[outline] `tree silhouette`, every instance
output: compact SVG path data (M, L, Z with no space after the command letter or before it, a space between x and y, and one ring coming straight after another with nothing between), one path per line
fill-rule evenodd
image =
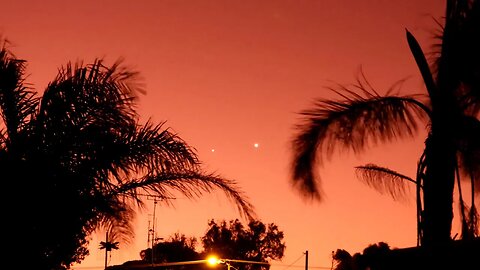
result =
M268 264L268 260L278 260L284 257L285 245L283 241L283 232L278 229L278 226L272 223L265 224L257 220L251 220L246 228L238 219L234 220L217 222L210 220L205 235L201 238L203 247L203 251L197 251L197 239L194 237L186 237L185 235L177 233L172 236L166 241L158 243L154 245L154 264L169 263L174 263L174 265L160 266L165 269L211 269L212 266L207 265L204 260L211 256L215 256L226 261L231 265L226 268L241 269L269 269L264 263ZM143 263L141 264L136 263L136 267L145 266L151 266L152 262L152 249L148 248L139 253ZM120 266L111 267L113 269L120 269L127 268L132 262L127 262ZM257 265L255 262L261 262ZM244 262L237 262L240 260Z
M366 270L368 269L373 270L390 269L391 265L386 265L386 255L391 250L388 244L382 242L378 242L380 243L370 245L363 250L363 253L356 253L352 256L346 251L342 249L337 249L333 254L333 259L335 264L333 269L338 270Z
M100 241L99 249L105 249L105 257L104 264L106 269L108 265L108 254L113 250L119 249L120 241L124 243L129 243L131 238L133 238L133 228L131 228L131 223L130 225L128 221L131 219L126 219L122 220L110 220L104 224L105 236L105 241ZM124 224L119 224L120 221Z
M353 258L350 254L350 253L345 250L342 249L338 249L334 252L332 252L332 269L339 270L350 270L354 269L353 263Z
M38 96L25 80L26 62L13 55L9 49L7 41L2 41L0 52L0 114L3 121L0 137L0 169L2 173L3 191L11 193L13 197L2 196L6 225L5 232L11 236L4 244L8 250L6 257L25 268L50 270L69 268L72 263L82 261L88 253L88 238L93 232L110 224L115 224L117 233L128 238L135 212L145 205L141 193L170 198L173 192L179 192L188 198L195 198L218 189L223 191L243 216L250 219L254 216L253 207L237 186L235 181L204 171L194 149L162 123L154 124L149 120L145 123L140 123L136 110L138 95L144 91L137 72L133 72L119 61L107 67L101 59L95 60L92 64L70 63L59 69L57 77L45 88L42 96Z
M438 247L450 243L453 214L453 198L455 187L455 181L465 180L471 183L471 201L470 208L466 207L461 196L462 213L461 218L464 225L464 237L474 237L478 235L477 215L474 192L480 191L480 125L479 121L480 107L480 40L480 2L476 0L447 0L444 23L439 35L435 59L429 64L420 46L412 34L407 29L407 41L425 83L427 95L401 95L395 92L398 85L394 85L385 95L380 95L361 74L353 88L342 86L338 89L333 89L340 97L336 100L319 99L313 108L303 111L304 121L298 127L299 132L293 140L292 179L297 188L308 198L321 200L320 178L316 173L316 167L324 164L324 157L330 157L337 148L353 149L355 153L361 153L374 143L384 143L416 135L420 122L429 128L424 151L418 162L417 174L414 180L388 169L375 165L369 165L359 168L370 184L379 189L388 190L393 194L397 194L407 179L413 180L417 187L419 243L427 247Z
M218 223L213 220L210 220L207 231L202 238L203 245L205 254L214 254L220 258L241 260L261 262L268 262L268 259L277 260L283 258L286 246L283 240L283 232L278 229L278 226L272 223L265 224L257 220L249 222L246 228L238 219L227 222L223 221ZM233 263L237 269L268 269L268 266L257 264L237 264Z
M183 234L176 233L167 240L167 241L156 243L153 248L154 252L154 258L153 263L177 262L184 261L192 261L204 259L201 254L196 251L197 239L194 237L187 237ZM152 248L147 248L146 250L142 250L140 254L143 261L147 263L152 263ZM194 265L195 268L198 268L198 265Z

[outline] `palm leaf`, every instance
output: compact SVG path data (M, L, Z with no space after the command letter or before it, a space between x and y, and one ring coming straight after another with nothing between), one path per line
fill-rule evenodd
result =
M38 99L25 82L25 74L26 62L18 59L9 51L7 47L8 41L2 40L0 43L2 43L0 51L0 104L1 116L6 127L6 129L9 140L15 140L17 134L28 122L38 103Z
M357 178L380 193L383 194L387 193L395 200L401 200L405 201L408 200L410 183L416 184L415 180L409 177L387 168L378 166L374 164L367 164L367 165L355 167L356 171Z
M111 195L122 194L128 198L134 200L138 200L138 194L143 192L163 198L168 198L175 197L173 193L177 192L190 199L195 199L206 193L210 193L217 189L223 191L227 198L235 205L240 214L249 220L253 220L255 216L253 205L248 200L246 196L237 186L235 181L226 179L217 175L210 173L205 173L199 170L195 171L171 172L166 172L162 174L154 175L150 175L137 179L132 179L125 181L114 190L112 191ZM170 204L170 200L160 200L165 203Z
M475 205L472 205L468 210L468 221L469 227L470 225L469 231L471 231L474 237L479 237L480 235L480 227L479 225L480 217Z
M134 228L133 223L134 217L134 211L127 206L126 208L120 211L111 212L110 215L104 215L101 221L99 226L94 229L98 230L103 228L107 233L108 237L109 238L105 240L110 243L121 242L129 245L134 237Z
M194 148L192 148L176 134L172 132L170 128L164 128L166 121L156 125L152 125L151 122L147 122L146 124L137 128L134 133L129 133L122 138L129 147L128 152L128 156L130 159L130 163L134 164L138 169L146 168L149 173L161 174L167 171L173 171L198 168L199 161Z
M472 186L475 192L480 192L480 142L478 138L480 138L480 121L474 117L464 116L461 120L461 124L459 124L456 131L457 139L456 141L458 157L459 168L466 177L465 179L472 181Z
M323 165L323 157L330 158L337 149L353 150L357 154L362 152L369 146L382 142L390 142L396 139L413 136L417 129L417 121L424 118L430 112L427 106L413 96L380 96L366 84L359 83L353 87L362 91L358 94L346 87L337 92L342 96L343 100L330 100L320 99L315 103L313 108L302 112L303 122L296 127L298 132L293 141L293 151L294 155L292 164L293 182L304 194L313 198L320 199L320 192L318 186L319 178L315 171L317 165Z
M120 130L133 124L137 116L135 112L135 102L137 93L143 91L141 87L135 72L128 72L117 63L109 67L104 66L101 60L97 60L91 65L84 66L81 62L74 66L70 63L59 71L59 75L47 87L42 98L38 115L38 125L45 133L47 143L52 140L57 144L69 138L71 132L76 132L94 123L104 125L106 129Z
M117 132L106 131L104 126L90 125L74 135L68 143L73 162L78 169L88 171L94 164L97 171L95 176L106 184L111 181L120 181L132 174L156 174L168 171L191 169L198 167L199 163L197 156L193 149L176 134L172 133L169 128L164 127L165 122L157 125L152 125L149 121L145 125L141 126L137 124L121 133Z
M407 41L413 56L416 62L422 76L432 104L435 104L438 100L435 82L434 82L429 65L426 59L422 49L418 42L412 34L407 30L406 31Z
M479 236L479 216L475 205L472 205L472 207L468 207L464 201L460 199L459 204L459 211L462 215L461 222L461 239L472 239Z

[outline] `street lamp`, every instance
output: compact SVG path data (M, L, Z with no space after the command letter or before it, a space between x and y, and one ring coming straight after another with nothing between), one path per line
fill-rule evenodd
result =
M210 266L214 266L218 264L220 264L220 260L215 256L211 256L207 258L207 262Z

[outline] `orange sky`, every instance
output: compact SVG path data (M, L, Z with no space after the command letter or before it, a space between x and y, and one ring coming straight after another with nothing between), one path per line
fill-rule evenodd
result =
M405 39L405 27L417 36L425 51L430 49L433 24L432 16L438 19L443 15L444 1L432 0L370 0L366 1L348 0L161 0L125 1L121 0L83 1L1 1L0 32L14 44L13 50L18 57L28 60L29 80L39 92L53 79L60 65L79 59L89 62L96 57L104 57L110 63L123 56L126 63L142 73L148 93L141 97L139 110L145 122L150 116L157 123L164 120L189 143L196 148L207 169L236 180L254 204L260 220L265 223L275 222L284 233L287 247L283 261L274 263L272 270L283 270L309 250L309 267L331 267L331 251L341 248L353 253L362 251L367 245L383 241L396 248L416 245L416 224L413 194L409 204L398 203L373 191L356 180L353 167L367 163L378 163L413 177L424 138L375 148L358 157L345 153L334 158L321 170L326 198L323 203L307 203L288 183L288 168L290 160L289 143L300 110L307 108L314 98L332 96L324 87L336 83L353 83L360 64L373 85L382 93L395 81L411 76L404 88L404 93L425 93L420 78ZM158 237L167 237L177 232L199 237L203 235L211 218L228 220L240 217L222 193L218 192L195 201L189 201L180 197L174 201L175 208L156 208ZM110 265L139 258L138 253L147 247L147 232L151 211L147 209L138 219L136 239L130 246L121 245L120 250L112 252ZM88 266L103 268L104 253L97 250L100 239L94 237L92 241L91 254L78 269ZM303 267L303 258L295 264Z

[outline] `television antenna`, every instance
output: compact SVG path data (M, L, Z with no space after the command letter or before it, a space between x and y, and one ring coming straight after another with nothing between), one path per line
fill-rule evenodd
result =
M139 194L139 195L148 197L147 198L147 200L149 200L153 201L153 211L151 223L149 219L148 224L147 246L151 248L151 263L153 266L154 262L154 249L155 245L159 240L163 240L163 238L159 237L156 236L156 206L159 201L162 201L168 199L176 199L176 198L157 195L145 194Z

